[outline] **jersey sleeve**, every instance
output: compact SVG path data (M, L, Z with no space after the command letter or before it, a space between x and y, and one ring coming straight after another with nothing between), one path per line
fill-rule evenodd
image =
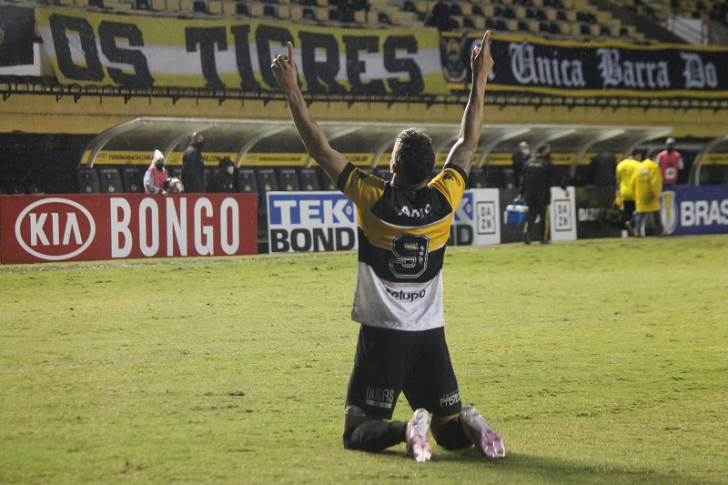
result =
M458 207L466 187L466 174L460 167L453 165L448 165L428 184L435 188L445 196L453 210Z
M380 199L387 182L356 167L349 162L342 172L337 183L337 188L349 198L351 199L360 211L364 211L368 210Z

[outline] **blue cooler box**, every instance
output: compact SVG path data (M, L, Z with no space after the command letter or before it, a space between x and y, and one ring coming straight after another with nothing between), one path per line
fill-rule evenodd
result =
M504 220L507 225L520 226L524 223L528 211L528 207L518 202L518 199L514 199L513 203L506 207L504 214Z

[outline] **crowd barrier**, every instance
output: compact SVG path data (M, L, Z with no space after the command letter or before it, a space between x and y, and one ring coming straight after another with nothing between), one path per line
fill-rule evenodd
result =
M100 195L39 196L0 196L0 260L3 264L60 261L77 261L134 258L245 255L258 253L258 196L253 194L218 194L170 196L166 198L136 194ZM338 191L275 192L270 191L264 202L267 215L267 246L270 253L352 250L357 248L356 210L352 202ZM622 231L608 222L606 215L614 201L614 187L567 187L568 195L560 188L552 188L550 217L551 237L556 241L620 236ZM468 189L454 214L450 238L451 245L482 245L523 241L522 228L504 224L503 211L517 194L513 189ZM663 191L662 221L668 235L728 234L728 186L676 186Z

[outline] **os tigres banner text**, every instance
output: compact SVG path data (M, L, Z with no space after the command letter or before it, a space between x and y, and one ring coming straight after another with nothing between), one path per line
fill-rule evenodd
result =
M59 81L66 84L148 87L153 86L223 88L251 91L279 89L270 67L277 54L287 54L286 43L291 41L295 48L295 59L304 90L312 93L399 94L447 93L440 60L438 32L431 30L381 30L325 28L289 23L228 20L178 20L140 16L125 16L88 12L41 8L36 10L36 21Z

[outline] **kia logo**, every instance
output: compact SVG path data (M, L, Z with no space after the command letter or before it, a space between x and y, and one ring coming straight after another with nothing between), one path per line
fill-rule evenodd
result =
M32 203L21 212L15 224L16 241L30 254L40 259L51 261L60 261L72 258L84 252L89 246L93 240L96 232L95 223L91 214L87 209L77 202L61 198L46 198Z

